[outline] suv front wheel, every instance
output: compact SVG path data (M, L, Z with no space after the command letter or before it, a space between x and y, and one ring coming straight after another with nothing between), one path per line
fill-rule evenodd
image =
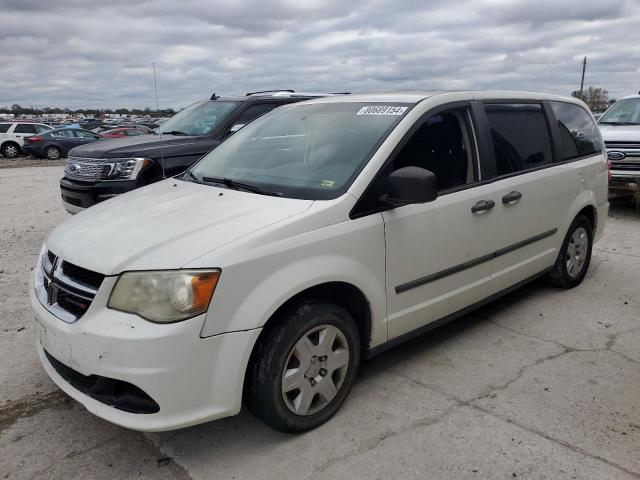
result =
M360 337L353 317L341 306L314 300L305 300L296 303L284 311L273 327L266 331L254 353L248 369L245 388L245 402L253 414L276 430L293 433L305 431L317 427L329 419L340 407L346 398L354 382L359 365L360 355Z

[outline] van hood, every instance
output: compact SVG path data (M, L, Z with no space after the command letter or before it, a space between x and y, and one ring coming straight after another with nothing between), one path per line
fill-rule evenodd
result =
M106 139L73 148L68 155L87 158L105 158L142 157L155 158L160 156L161 148L163 155L169 157L190 150L189 146L194 147L198 150L208 150L212 147L205 146L198 148L201 143L206 143L207 137L193 136L179 136L162 134L164 135L143 135L114 139Z
M605 142L612 142L619 141L640 143L640 125L606 125L598 124L599 127Z
M107 275L115 275L128 270L176 269L201 256L211 252L228 243L305 211L311 207L313 201L267 196L173 179L167 179L100 203L68 219L51 232L46 241L47 248L62 259L81 267Z

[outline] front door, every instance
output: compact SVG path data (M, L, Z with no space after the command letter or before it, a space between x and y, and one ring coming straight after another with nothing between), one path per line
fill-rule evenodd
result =
M470 114L467 105L424 116L420 127L408 139L392 162L391 170L412 165L432 171L438 180L439 196L435 201L425 204L409 205L382 212L385 225L388 334L390 340L456 312L486 297L490 289L496 220L494 212L498 199L491 184L479 184L479 169Z

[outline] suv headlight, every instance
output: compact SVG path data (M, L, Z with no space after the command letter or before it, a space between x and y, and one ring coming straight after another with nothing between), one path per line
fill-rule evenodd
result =
M113 309L136 314L149 321L161 323L169 323L187 319L200 314L206 312L220 275L220 270L180 270L176 271L164 271L130 272L121 274L108 300L108 307Z
M117 180L127 179L132 180L136 179L139 173L146 167L152 164L152 160L145 158L122 158L120 159L105 159L105 167L100 174L100 179L107 180Z

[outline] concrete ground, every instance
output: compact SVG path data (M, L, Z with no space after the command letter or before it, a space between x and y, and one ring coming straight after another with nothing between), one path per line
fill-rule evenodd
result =
M34 328L26 297L27 278L46 233L67 216L60 205L57 183L62 167L0 169L0 479L58 478L331 479L357 478L368 479L514 479L639 479L640 473L640 219L633 206L613 205L604 239L596 247L589 274L581 286L570 291L555 290L540 280L458 321L364 363L353 392L337 416L317 430L296 437L274 432L244 412L235 417L178 431L159 434L141 434L110 425L86 412L77 402L68 399L49 380L39 364L34 347Z

